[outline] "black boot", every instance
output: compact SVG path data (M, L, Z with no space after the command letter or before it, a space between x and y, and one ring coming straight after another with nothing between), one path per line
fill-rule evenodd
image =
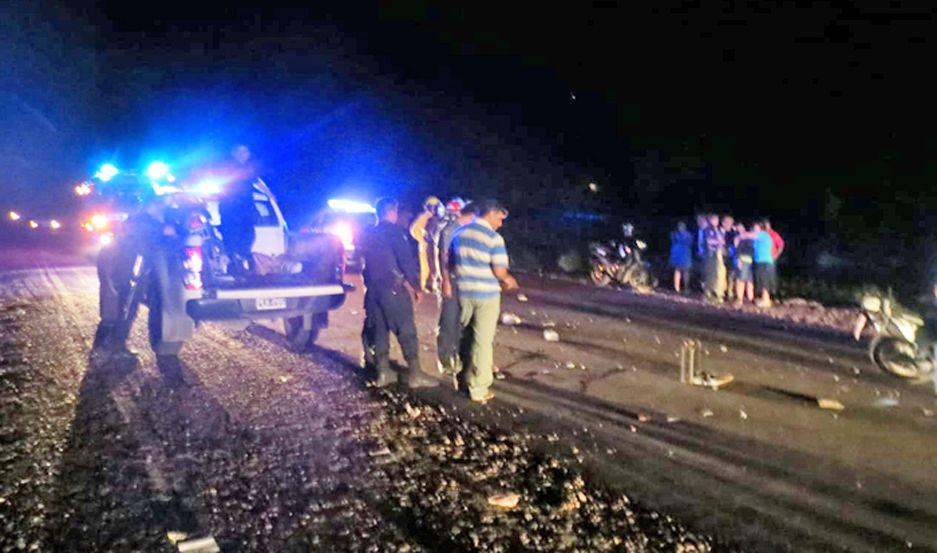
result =
M408 360L408 371L406 376L405 385L410 389L419 388L434 387L438 385L438 382L424 375L420 367L420 363L418 358Z
M389 359L384 358L382 359L375 359L376 377L374 383L376 387L385 387L394 384L398 382L398 374L390 369Z

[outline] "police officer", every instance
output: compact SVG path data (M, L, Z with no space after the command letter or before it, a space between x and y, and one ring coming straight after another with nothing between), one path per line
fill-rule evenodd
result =
M409 368L403 381L409 388L435 386L436 382L423 375L420 366L418 342L411 293L418 303L422 297L420 290L420 269L407 240L405 229L397 225L398 203L392 199L382 199L377 204L378 225L368 230L362 238L361 246L364 263L365 305L366 316L363 334L371 342L377 374L376 384L381 387L394 383L398 378L390 369L389 352L391 331L396 335Z

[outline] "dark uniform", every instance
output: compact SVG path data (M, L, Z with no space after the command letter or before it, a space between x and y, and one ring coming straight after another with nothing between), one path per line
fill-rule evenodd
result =
M453 282L453 298L441 297L439 322L437 332L437 344L438 366L440 372L451 374L458 374L461 370L461 365L459 357L459 348L463 332L460 319L461 315L458 298L456 297ZM438 240L439 264L448 258L450 248L455 231L460 227L458 220L454 219L448 222L440 231Z
M411 250L405 229L393 223L383 221L367 231L361 241L361 247L364 264L363 274L366 291L364 303L366 314L363 333L365 344L372 349L379 380L391 378L389 355L391 331L396 335L408 365L410 380L418 379L420 372L419 349L412 300L404 282L409 282L415 291L419 289L419 265Z

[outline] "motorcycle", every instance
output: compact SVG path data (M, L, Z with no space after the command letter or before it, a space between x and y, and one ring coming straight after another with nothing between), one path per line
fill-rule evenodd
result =
M646 251L647 245L643 240L637 239L632 236L631 225L623 225L624 241L590 242L590 255L591 263L590 278L595 285L602 287L607 286L613 282L635 288L651 288L657 286L657 281L651 273L649 263L644 261L642 252Z
M925 335L925 322L920 316L900 306L890 298L877 294L865 294L860 303L863 312L857 318L853 333L854 338L858 341L864 329L870 322L875 334L867 349L872 362L881 370L894 376L906 379L926 379L934 375L937 345Z

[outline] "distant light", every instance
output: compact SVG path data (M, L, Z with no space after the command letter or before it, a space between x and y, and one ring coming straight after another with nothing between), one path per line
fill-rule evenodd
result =
M87 222L82 225L82 226L85 230L89 232L93 232L94 231L94 227L92 223L88 222Z
M351 227L346 223L337 223L326 228L326 232L339 238L346 250L354 250L353 235Z
M18 221L21 219L21 215L18 212L14 211L9 211L8 216L8 218L12 221Z
M109 222L107 217L104 215L99 213L93 215L90 219L90 223L94 228L99 230L103 229L107 227Z
M103 165L94 176L100 180L104 182L108 182L115 176L120 172L114 165L108 163Z
M590 182L588 185L589 190L593 192L593 193L597 193L599 191L599 187L598 184L594 182Z
M31 229L35 229L39 228L39 223L34 220L30 220L28 223L28 225Z
M56 230L61 229L61 224L56 220L54 219L50 221L49 225L51 229Z
M98 240L100 245L102 246L106 246L110 245L113 241L113 236L109 234L100 234Z
M330 208L339 211L350 213L376 213L375 208L369 204L350 200L340 199L329 199L327 203Z
M199 182L194 188L195 195L204 196L211 196L220 194L222 191L221 181L219 179L209 178Z
M78 196L86 196L92 194L92 186L85 182L79 184L74 187L74 193Z
M156 181L166 177L170 169L168 165L161 161L155 161L150 163L146 171L147 176L152 180Z

